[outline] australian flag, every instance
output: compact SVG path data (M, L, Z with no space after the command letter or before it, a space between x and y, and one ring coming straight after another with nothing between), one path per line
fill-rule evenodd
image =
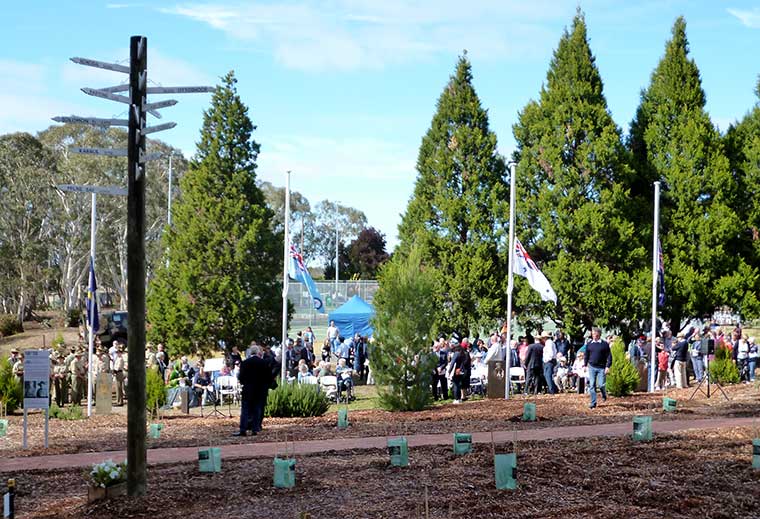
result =
M87 311L87 324L95 333L100 329L99 321L97 301L96 295L97 289L93 261L91 257L89 272L89 279L86 305Z
M658 238L658 265L657 269L658 283L658 306L661 307L665 304L666 296L664 281L664 265L662 249L660 242Z
M291 244L289 248L290 253L289 272L289 277L304 284L313 300L314 306L317 311L321 313L325 313L324 304L322 297L317 288L304 263L302 255L298 252L296 248Z

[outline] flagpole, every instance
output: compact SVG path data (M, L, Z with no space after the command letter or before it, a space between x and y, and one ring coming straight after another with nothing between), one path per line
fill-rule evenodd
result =
M289 285L288 273L289 251L289 226L290 204L290 171L287 171L286 176L285 206L284 229L284 251L283 266L282 319L282 333L281 356L281 379L284 384L286 380L287 326L288 298L287 300Z
M660 181L654 182L654 211L653 234L653 251L652 274L652 312L651 335L650 382L650 392L655 392L655 382L656 368L658 365L656 355L656 345L657 305L658 264L659 256L658 244L659 240L660 197Z
M97 296L97 290L94 290L91 296L90 309L87 316L89 328L88 347L88 379L87 402L87 416L90 417L92 413L92 401L93 355L94 335L97 331L94 328L95 304ZM88 278L88 285L91 284L91 277L94 277L95 267L96 228L96 193L92 191L91 198L91 241L90 245L91 267L92 271ZM88 290L92 287L88 286Z
M510 378L511 360L512 312L512 305L514 261L515 219L516 187L516 163L512 162L509 164L510 170L510 202L509 225L509 246L508 267L507 308L507 342L505 356L506 356L505 395L505 399L509 399L511 390Z

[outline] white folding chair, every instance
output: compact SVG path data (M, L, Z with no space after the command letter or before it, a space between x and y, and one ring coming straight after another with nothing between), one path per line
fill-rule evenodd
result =
M236 377L232 376L219 376L216 381L216 386L219 398L223 403L225 396L228 397L228 405L232 402L238 402L238 381Z
M336 398L337 394L337 377L332 375L325 375L320 378L319 381L320 388L325 391L326 396L330 399Z
M517 390L520 386L524 387L525 381L525 372L524 368L520 367L510 367L510 384L512 385L513 391Z

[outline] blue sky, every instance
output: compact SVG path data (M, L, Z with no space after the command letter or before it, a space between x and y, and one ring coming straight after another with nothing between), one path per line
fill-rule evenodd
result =
M75 65L67 59L74 55L115 62L126 61L130 35L148 36L150 82L167 86L215 84L219 76L234 68L240 93L258 129L254 136L261 145L258 177L283 186L285 170L292 170L292 186L314 203L326 198L363 209L370 223L385 233L392 248L396 242L396 227L414 186L417 149L435 111L435 103L464 48L473 63L474 83L505 155L515 147L511 128L524 104L537 96L563 29L571 23L577 4L585 11L591 46L603 79L609 107L618 125L626 132L639 100L639 94L662 55L675 17L685 15L692 56L701 70L709 114L722 131L755 105L754 89L760 69L760 7L757 2L742 0L573 1L385 0L170 2L79 2L41 1L8 3L4 8L4 27L0 37L0 132L39 131L51 124L50 116L72 114L105 117L123 115L123 106L83 95L79 87L101 87L123 83L125 76ZM180 96L180 105L163 110L165 121L178 121L178 128L160 134L160 138L192 155L209 98L209 94Z

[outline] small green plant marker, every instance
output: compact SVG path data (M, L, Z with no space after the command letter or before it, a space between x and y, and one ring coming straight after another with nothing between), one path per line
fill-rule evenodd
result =
M666 412L675 412L677 409L677 400L672 398L667 397L663 397L663 410Z
M161 432L163 428L163 424L150 424L149 433L150 431L150 437L153 439L159 439L160 437Z
M404 436L399 438L392 438L387 440L387 444L390 460L392 466L404 467L408 466L408 447L407 440Z
M760 469L760 438L756 438L752 440L753 455L752 464L753 469Z
M527 402L524 405L522 420L525 421L536 421L536 404Z
M348 408L342 408L338 410L337 417L337 426L342 429L347 428L349 424L348 419Z
M454 433L453 436L454 440L453 447L454 454L461 455L471 452L472 446L472 435L463 433Z
M8 420L6 419L0 419L0 437L5 437L7 433L8 427Z
M635 416L633 419L633 428L632 441L652 441L652 416Z
M510 453L506 454L494 454L494 461L496 488L499 490L514 490L517 488L516 469L516 453Z
M221 472L221 449L217 447L211 447L207 448L199 449L198 453L199 467L200 472Z
M274 476L273 483L276 488L291 488L295 486L296 476L295 470L296 460L292 458L283 459L275 456L274 461Z

